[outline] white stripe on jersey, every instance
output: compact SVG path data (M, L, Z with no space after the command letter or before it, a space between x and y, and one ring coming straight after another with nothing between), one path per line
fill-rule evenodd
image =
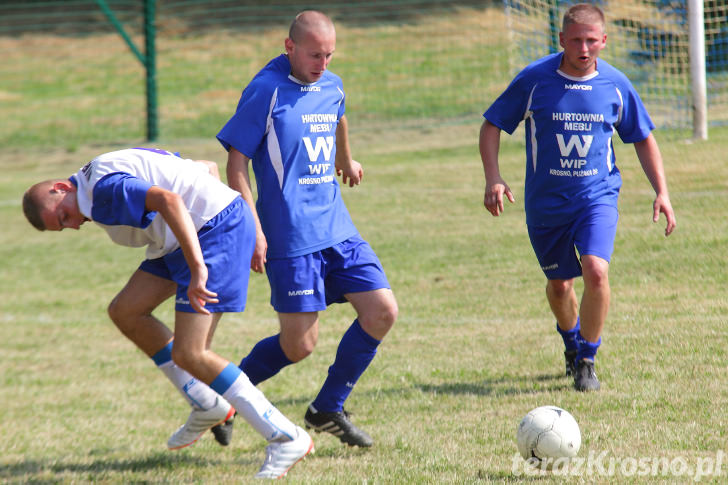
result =
M267 147L272 166L277 176L280 188L282 189L284 173L283 160L282 154L272 115L273 109L276 103L278 95L278 88L276 88L271 98L271 101L267 118Z

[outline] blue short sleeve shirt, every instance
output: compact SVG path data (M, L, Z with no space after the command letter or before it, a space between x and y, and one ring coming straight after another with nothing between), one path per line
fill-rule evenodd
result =
M527 224L538 226L557 226L569 223L578 217L584 207L597 204L617 206L618 193L621 186L621 176L616 164L612 141L615 130L625 143L634 143L646 139L654 126L638 94L625 75L601 59L597 62L597 72L583 78L574 78L558 70L563 53L557 53L538 60L521 71L483 115L488 121L511 135L521 121L525 121L526 151L525 205Z
M300 256L330 247L358 233L343 202L335 172L336 128L345 111L345 97L341 79L327 70L316 83L305 84L290 75L290 63L284 54L273 60L259 72L243 91L235 113L216 136L227 150L233 147L251 159L257 186L256 207L268 245L267 258L284 258Z

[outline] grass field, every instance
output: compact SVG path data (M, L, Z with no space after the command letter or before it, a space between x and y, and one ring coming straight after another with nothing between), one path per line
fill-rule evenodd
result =
M530 477L516 457L515 430L522 415L537 405L554 404L570 410L582 427L582 457L603 458L569 480L585 483L636 483L687 482L699 465L704 472L726 452L725 382L728 258L723 248L727 243L728 169L723 159L728 132L715 130L706 144L662 143L679 229L665 240L663 222L651 224L651 191L630 146L616 146L624 178L620 225L611 272L613 301L596 367L604 388L593 394L576 394L563 374L562 349L544 297L544 280L528 245L522 208L522 144L519 137L504 139L502 168L519 200L495 220L482 207L483 180L476 145L478 125L445 128L443 133L414 133L377 145L364 138L354 140L354 152L366 169L364 185L343 192L358 228L380 255L400 304L400 318L347 403L355 418L377 440L372 450L347 449L329 435L315 435L317 453L289 473L290 483L496 483L506 481L561 482L565 477ZM93 146L74 151L4 150L0 189L0 213L6 229L0 234L2 375L0 406L0 481L8 483L245 483L263 460L263 441L240 420L231 446L221 450L208 435L193 448L173 453L165 450L166 437L187 417L186 405L148 359L121 336L107 318L104 308L142 258L142 252L115 247L101 230L92 226L78 232L38 233L23 220L18 201L27 185L42 178L68 175L98 151L117 147ZM322 382L339 339L353 317L350 307L337 305L324 312L319 346L311 357L260 386L268 397L297 422ZM277 331L264 276L252 279L248 311L223 318L213 348L236 362L258 339ZM161 144L193 156L221 160L221 150L210 140L185 140ZM725 482L728 463L722 463L721 475L704 476L702 482ZM158 315L169 322L172 308L164 306Z
M421 16L396 22L382 21L374 25L337 24L337 49L331 69L342 77L347 94L347 113L356 130L388 131L403 124L436 126L444 120L463 121L480 115L482 100L494 98L509 79L504 15L500 6L480 9L447 9L440 15ZM116 142L139 139L145 135L145 96L144 69L117 34L102 23L108 34L58 36L50 33L4 36L0 27L0 50L4 54L3 74L0 78L0 106L4 119L0 127L0 147L54 146L72 149L101 140ZM190 30L172 25L161 9L157 42L157 79L159 131L167 138L212 138L233 113L243 87L267 61L281 53L289 24L246 26L235 30L212 28ZM135 45L143 46L143 37L134 35ZM289 8L291 17L298 10Z
M666 240L663 221L651 223L653 193L630 146L615 146L624 180L618 233L611 269L612 303L597 361L601 392L577 394L563 375L563 349L545 298L545 281L529 245L523 213L523 134L502 138L501 169L518 199L498 220L482 207L484 181L477 148L480 114L504 85L503 36L491 35L501 17L464 11L453 25L481 32L458 47L437 41L447 19L432 18L397 29L385 26L344 28L333 68L346 81L354 157L366 168L363 186L342 189L354 222L381 258L400 306L400 318L346 404L356 421L376 439L371 450L348 449L330 435L314 435L317 452L289 473L289 483L453 484L518 482L575 483L725 483L728 474L728 437L726 376L728 305L728 196L728 128L712 129L708 142L691 144L658 132L679 227ZM0 38L9 70L0 82L0 221L0 431L0 483L248 483L264 459L264 442L240 419L231 446L221 449L208 434L191 449L167 452L166 439L188 417L186 404L150 361L118 332L106 315L106 306L143 258L143 252L113 245L103 231L89 224L77 232L38 233L24 220L19 203L25 188L41 179L68 176L100 152L144 144L138 118L143 96L138 67L122 45L83 50L77 38ZM166 39L159 48L169 56L159 63L164 137L155 146L176 150L189 157L215 159L223 169L224 153L213 137L233 108L243 82L279 49L280 31L249 38L232 37L224 51L208 52L220 40L202 35ZM515 429L526 411L550 403L569 410L581 425L583 467L569 476L528 474L516 452ZM322 314L320 341L313 355L260 386L269 398L297 423L322 384L340 338L354 317L350 306L337 305ZM212 348L237 363L259 339L278 331L265 276L252 275L247 311L223 318ZM454 53L485 57L494 70L474 73ZM437 97L441 84L451 75L469 89ZM415 58L401 53L411 37L428 49ZM371 89L384 73L398 90ZM200 74L175 85L173 69ZM169 323L173 313L170 301L157 311ZM192 70L214 57L209 69ZM416 89L407 83L407 76L417 76Z

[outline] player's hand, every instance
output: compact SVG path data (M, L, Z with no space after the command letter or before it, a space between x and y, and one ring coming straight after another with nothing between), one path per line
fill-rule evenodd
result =
M251 269L256 272L263 273L265 268L265 264L267 260L267 241L262 231L258 231L256 235L256 242L255 247L251 261Z
M668 236L672 233L676 226L676 218L668 196L666 195L658 194L658 195L653 203L653 222L658 222L660 213L664 213L666 218L665 236Z
M203 266L196 270L191 272L190 282L187 293L190 304L196 312L203 314L208 315L211 313L204 307L208 303L218 303L217 293L210 291L206 288L206 283L208 275L206 266Z
M491 183L491 182L486 183L486 187L484 197L484 207L494 216L499 216L504 210L504 203L503 198L504 194L511 203L515 203L515 199L509 187L502 178L499 178Z
M349 187L360 184L363 177L363 169L360 163L352 159L350 163L346 167L342 167L336 166L336 172L337 176L342 176L342 182L345 186L348 182Z

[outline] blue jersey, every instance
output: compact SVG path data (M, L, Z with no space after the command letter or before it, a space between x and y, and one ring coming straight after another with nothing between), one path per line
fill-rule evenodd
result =
M573 221L584 207L599 204L616 205L622 178L615 162L612 138L615 129L624 143L634 143L646 139L654 126L639 96L626 76L602 60L598 60L596 73L582 78L575 78L558 71L563 53L557 53L540 59L523 69L483 115L488 121L510 134L525 119L526 150L527 158L524 199L527 224L538 226L559 226Z
M290 75L290 62L284 54L267 63L243 91L235 113L218 134L217 138L227 150L233 147L252 160L257 186L256 207L268 245L267 258L283 258L300 256L330 247L357 234L342 198L335 171L336 133L338 122L345 110L345 97L341 79L327 70L316 83L303 83Z

